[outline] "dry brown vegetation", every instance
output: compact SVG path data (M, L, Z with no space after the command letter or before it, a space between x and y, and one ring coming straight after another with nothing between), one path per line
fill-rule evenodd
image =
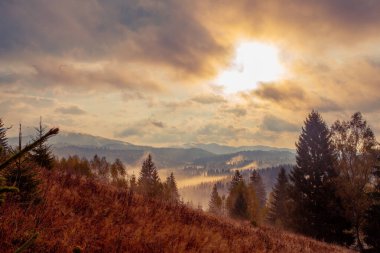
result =
M194 210L182 204L175 205L159 201L144 199L137 195L132 196L128 191L91 179L82 178L68 174L62 174L55 172L45 172L41 176L43 180L42 193L45 200L39 204L23 207L9 199L0 209L0 252L12 252L35 233L39 233L37 240L29 249L30 252L71 252L75 247L79 247L85 252L319 252L349 252L345 249L266 227L254 228L249 225L210 215L201 211Z

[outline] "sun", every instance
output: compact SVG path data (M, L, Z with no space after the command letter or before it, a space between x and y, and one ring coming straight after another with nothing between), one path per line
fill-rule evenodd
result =
M284 69L279 57L279 49L272 45L264 43L251 41L241 42L236 48L234 59L229 67L221 72L215 80L215 84L223 86L226 93L236 93L236 92L254 89L258 83L279 80L284 73Z

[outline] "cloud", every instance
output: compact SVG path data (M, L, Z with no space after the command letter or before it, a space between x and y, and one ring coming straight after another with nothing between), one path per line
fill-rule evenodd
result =
M318 94L320 93L306 88L301 88L301 85L296 83L298 81L284 81L277 83L264 83L259 86L258 89L252 91L251 94L252 96L257 97L263 100L290 110L298 110L309 111L313 109L318 110L322 112L328 112L340 110L341 108L336 102L329 98Z
M197 103L204 104L212 104L225 103L226 101L226 99L219 95L210 94L208 95L203 95L197 96L192 98L191 101L193 101Z
M261 127L264 130L268 130L274 132L297 132L300 130L300 126L297 125L277 117L273 115L266 115L263 120Z
M264 83L260 85L258 89L253 91L254 94L264 99L269 100L280 103L282 102L291 101L301 101L305 99L305 91L300 87L291 83L280 84L270 83Z
M246 109L242 107L237 107L237 106L235 107L222 109L221 111L225 113L232 114L237 117L241 117L246 115L247 114L247 110Z
M79 107L75 105L70 105L72 106L60 107L56 108L55 111L56 112L64 114L77 115L81 115L86 114L86 111L85 111Z
M132 128L127 128L123 130L122 131L115 134L115 137L122 138L134 136L142 136L144 135L144 131L143 130L136 127L130 127Z
M295 124L301 125L302 120L311 109L319 110L329 120L360 110L369 114L369 121L375 120L380 108L378 87L380 82L380 53L379 49L380 1L362 0L322 0L318 1L288 0L261 1L257 0L217 1L134 0L84 1L68 0L53 3L45 0L0 1L0 113L14 124L21 120L34 123L36 112L54 123L72 129L110 137L128 138L137 143L157 143L161 145L194 141L242 144L263 143L276 145L291 146L297 133ZM281 60L288 74L281 80L259 84L256 89L239 95L222 96L222 88L212 84L217 74L230 64L236 44L243 40L257 40L272 44L279 48Z
M224 142L229 139L238 139L245 133L247 133L247 129L243 128L235 127L231 125L227 126L219 124L211 123L203 126L196 131L196 135L199 135L200 140L204 140L204 137L207 137L208 140L216 142Z
M154 125L156 127L160 128L164 128L165 126L163 122L159 121L153 121L151 122L153 126Z

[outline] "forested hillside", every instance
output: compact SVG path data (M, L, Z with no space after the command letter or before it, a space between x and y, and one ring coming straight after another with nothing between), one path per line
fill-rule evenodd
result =
M127 190L91 179L86 179L70 174L54 172L41 173L40 178L43 182L41 189L45 200L38 205L31 205L26 208L15 202L6 203L0 210L0 247L4 253L12 252L36 233L38 237L30 248L29 252L69 252L75 249L80 249L84 252L286 252L314 252L318 253L343 252L350 252L345 249L266 227L254 228L248 224L214 216L201 211L194 210L182 204L175 204L168 202L147 199L138 194L132 194Z

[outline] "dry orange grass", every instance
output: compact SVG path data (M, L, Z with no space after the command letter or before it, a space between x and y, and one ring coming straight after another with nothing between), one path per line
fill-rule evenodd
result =
M348 250L270 228L253 228L248 225L209 215L200 211L193 210L183 205L173 205L163 202L144 199L135 195L132 200L125 190L106 184L89 179L55 173L43 174L44 184L42 189L46 202L23 209L17 204L8 201L0 210L0 252L12 252L36 231L40 234L28 252L72 252L73 248L79 246L85 252L257 252L348 252Z

